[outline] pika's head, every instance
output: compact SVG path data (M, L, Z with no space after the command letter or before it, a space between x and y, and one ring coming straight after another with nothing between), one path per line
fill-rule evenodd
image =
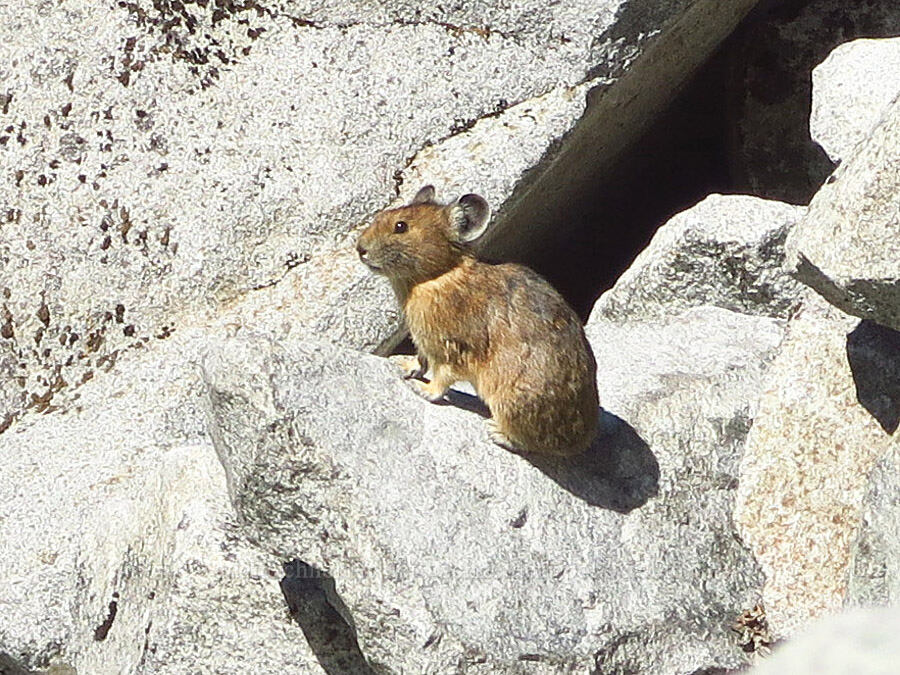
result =
M419 283L441 275L457 266L465 254L465 246L482 235L487 228L490 212L487 202L478 195L468 194L449 204L443 205L436 202L434 189L431 185L421 188L409 205L383 211L376 215L373 222L362 234L357 243L357 250L361 259L370 269L404 285Z

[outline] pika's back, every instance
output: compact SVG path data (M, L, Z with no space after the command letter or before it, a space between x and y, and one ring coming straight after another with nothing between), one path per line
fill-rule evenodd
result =
M544 453L569 454L586 449L595 435L599 404L596 381L596 362L579 318L561 295L542 277L527 267L515 264L489 265L478 263L485 280L484 311L487 339L490 345L489 356L479 376L478 392L491 409L496 419L503 420L506 434L516 447Z

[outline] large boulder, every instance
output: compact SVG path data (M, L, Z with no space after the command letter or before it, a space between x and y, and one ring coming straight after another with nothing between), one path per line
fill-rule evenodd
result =
M826 152L832 161L839 162L850 158L859 144L866 140L892 102L900 93L900 38L888 39L862 39L843 44L834 49L824 61L812 71L812 110L809 123L811 136Z
M658 230L651 242L617 281L615 291L603 295L595 306L593 316L614 320L651 319L678 314L691 306L711 305L746 314L786 318L797 308L803 286L784 271L784 243L788 232L805 212L805 208L743 195L719 195L713 194L691 208L676 215Z
M764 605L772 634L776 638L789 636L808 621L840 608L846 598L853 543L860 523L869 471L886 452L897 423L885 427L888 415L896 419L898 400L884 397L897 394L897 338L892 330L871 330L809 292L800 313L789 323L785 342L765 378L764 391L747 442L741 466L735 517L742 538L765 570Z
M0 35L0 268L0 431L24 411L66 407L78 385L121 352L234 311L233 322L267 322L267 331L308 331L367 350L393 335L399 321L385 285L375 283L356 262L351 245L354 230L394 199L411 195L422 179L484 192L495 206L502 205L524 176L540 174L562 148L583 145L563 140L586 115L588 93L595 89L590 117L614 128L617 150L671 97L688 73L710 53L755 2L742 0L722 9L716 0L671 0L650 10L639 0L572 1L495 7L489 3L413 8L404 3L362 4L228 3L109 0L105 3L15 4L6 9ZM624 99L632 112L624 125L620 107ZM592 162L615 151L590 150Z
M780 342L781 330L772 320L712 309L687 314L666 325L594 326L590 334L598 346L601 394L609 400L598 443L583 458L561 463L515 455L491 444L477 412L426 403L409 390L389 364L375 357L318 344L277 345L263 339L233 339L210 354L204 369L211 396L216 443L228 472L231 497L254 539L280 558L296 557L333 578L336 592L358 636L360 648L377 672L562 672L572 668L614 671L689 673L707 667L738 667L745 657L730 627L734 619L757 602L762 579L753 559L734 536L729 518L740 452L763 364ZM686 357L678 349L687 340L698 348ZM669 355L646 363L647 352Z
M127 354L104 382L92 381L80 389L78 403L72 410L25 419L0 437L0 671L16 673L52 669L61 673L176 673L200 668L206 672L277 672L286 668L315 675L325 672L304 638L303 630L287 613L277 580L283 576L281 561L259 551L238 535L233 509L227 499L224 472L206 432L204 394L197 371L188 361L198 359L199 336L184 334L158 346L155 354Z
M900 197L900 96L886 110L882 121L863 144L857 146L855 154L836 171L833 177L815 196L804 219L791 233L786 244L788 264L799 278L845 312L866 319L871 319L891 328L900 329L900 211L896 208Z

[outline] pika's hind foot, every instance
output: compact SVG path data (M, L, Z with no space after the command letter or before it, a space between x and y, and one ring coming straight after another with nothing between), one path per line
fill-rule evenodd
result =
M399 354L390 356L387 359L402 372L404 379L418 379L423 377L427 371L427 362L421 357Z
M488 419L485 423L488 433L489 439L494 443L508 450L516 452L522 452L522 449L504 433L499 428L497 422L493 419Z
M437 403L442 401L448 389L437 386L434 380L428 383L415 379L407 379L406 382L410 389L423 398L432 403Z

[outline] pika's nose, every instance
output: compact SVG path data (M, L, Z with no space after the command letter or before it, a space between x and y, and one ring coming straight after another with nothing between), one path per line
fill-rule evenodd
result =
M358 242L356 246L357 251L360 258L364 260L366 258L368 251L363 244Z

